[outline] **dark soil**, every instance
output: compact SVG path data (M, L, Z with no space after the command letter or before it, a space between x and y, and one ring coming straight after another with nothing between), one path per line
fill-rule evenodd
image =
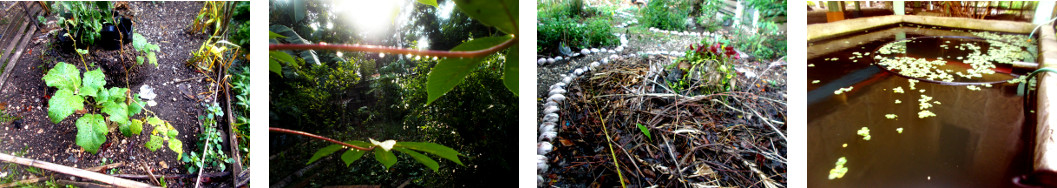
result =
M28 51L21 59L12 72L6 88L0 88L0 109L22 118L21 120L0 125L0 153L26 152L23 157L80 168L101 166L103 162L110 163L123 162L115 173L146 175L148 170L155 175L192 174L198 172L186 172L185 164L177 158L177 154L167 147L151 153L144 145L149 138L150 127L145 125L143 134L127 138L113 128L98 154L88 153L75 144L76 128L74 122L84 114L74 114L56 125L47 118L47 102L54 89L46 87L42 79L44 73L59 62L66 62L85 70L79 56L73 50L65 50L54 42L55 26L49 26L27 47ZM135 52L130 43L123 45L122 50L104 50L100 47L92 47L83 60L94 70L99 66L107 77L107 87L127 87L133 92L139 92L140 85L148 85L155 89L157 106L147 106L146 110L171 123L180 133L179 138L184 144L184 152L199 151L203 148L197 144L202 122L197 118L205 114L203 104L214 102L214 84L202 73L185 63L206 38L205 34L191 34L186 31L202 6L202 2L130 2L128 7L134 17L135 31L160 47L157 67L146 63L140 66L134 66L126 72L125 68L135 62ZM194 184L193 179L184 179L184 181L168 180L169 186L190 186ZM224 180L213 180L222 184L213 186L231 186ZM141 114L132 117L139 118L145 115ZM15 179L31 178L26 176Z

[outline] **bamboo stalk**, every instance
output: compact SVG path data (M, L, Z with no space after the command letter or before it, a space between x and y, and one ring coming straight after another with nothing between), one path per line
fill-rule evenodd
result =
M35 178L24 180L19 181L0 185L0 188L9 187L11 187L24 184L35 183L40 181L46 179L45 177L37 177L39 178ZM119 162L120 163L115 163L86 169L86 170L96 172L103 170L109 169L116 168L123 165L123 163Z
M35 167L48 170L98 181L112 185L124 187L157 187L145 183L119 178L100 173L85 170L61 165L48 162L19 157L13 156L8 154L0 153L0 161Z

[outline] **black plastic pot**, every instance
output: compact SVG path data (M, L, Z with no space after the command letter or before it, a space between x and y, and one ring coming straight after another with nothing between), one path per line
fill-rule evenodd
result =
M100 31L100 41L98 41L98 45L102 46L105 49L111 50L120 48L121 42L121 34L117 26L109 23L105 23Z
M130 19L123 16L118 16L113 20L119 20L118 29L124 38L123 42L128 43L132 41L132 36L133 24L131 20ZM116 18L119 17L121 18Z

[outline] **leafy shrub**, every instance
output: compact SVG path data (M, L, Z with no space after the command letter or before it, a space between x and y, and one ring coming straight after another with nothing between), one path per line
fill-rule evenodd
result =
M736 75L733 65L733 61L738 59L738 55L732 46L718 42L710 44L706 41L699 45L691 45L686 53L687 55L679 59L672 66L679 69L677 73L669 73L679 76L676 83L669 83L670 87L677 92L681 92L687 90L699 91L700 89L707 93L727 91L731 91L735 89L735 84L730 82Z
M618 44L619 38L613 35L611 26L608 19L600 18L592 18L587 20L584 24L578 23L575 19L563 17L549 18L541 18L537 33L537 45L541 52L558 52L559 44L565 44L571 47L582 48L604 46L613 46Z
M117 87L105 88L105 77L100 69L85 72L82 77L80 70L76 66L61 62L47 72L43 79L47 86L57 88L55 94L48 100L48 116L53 123L58 123L78 111L87 110L84 102L89 102L87 107L102 108L98 110L92 110L76 120L75 124L78 130L76 141L77 145L94 154L98 152L99 147L106 142L106 137L110 129L107 125L116 125L125 136L139 135L142 131L144 122L154 126L150 140L145 146L154 151L159 148L166 142L172 150L178 154L179 159L182 155L182 142L175 137L179 134L169 123L155 117L147 117L136 119L131 117L143 112L143 102L139 99L138 94L130 94L129 89ZM97 113L98 112L109 115L105 117Z
M90 2L64 1L60 3L62 9L54 9L57 10L63 10L70 14L64 14L64 18L58 20L58 24L66 29L71 37L75 37L75 40L79 43L90 45L102 36L98 31L102 31L103 23L111 23L117 25L111 16L111 2L102 1Z
M641 11L641 16L639 20L647 27L654 27L665 30L673 30L680 31L686 29L686 24L685 22L688 17L689 11L686 5L679 5L678 3L674 3L667 0L651 0Z

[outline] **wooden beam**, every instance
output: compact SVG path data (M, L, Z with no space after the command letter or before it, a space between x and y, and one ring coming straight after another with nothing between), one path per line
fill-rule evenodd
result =
M0 161L34 167L57 172L93 180L116 186L125 187L158 187L140 182L119 178L96 172L80 169L48 162L25 158L2 153L0 153Z

